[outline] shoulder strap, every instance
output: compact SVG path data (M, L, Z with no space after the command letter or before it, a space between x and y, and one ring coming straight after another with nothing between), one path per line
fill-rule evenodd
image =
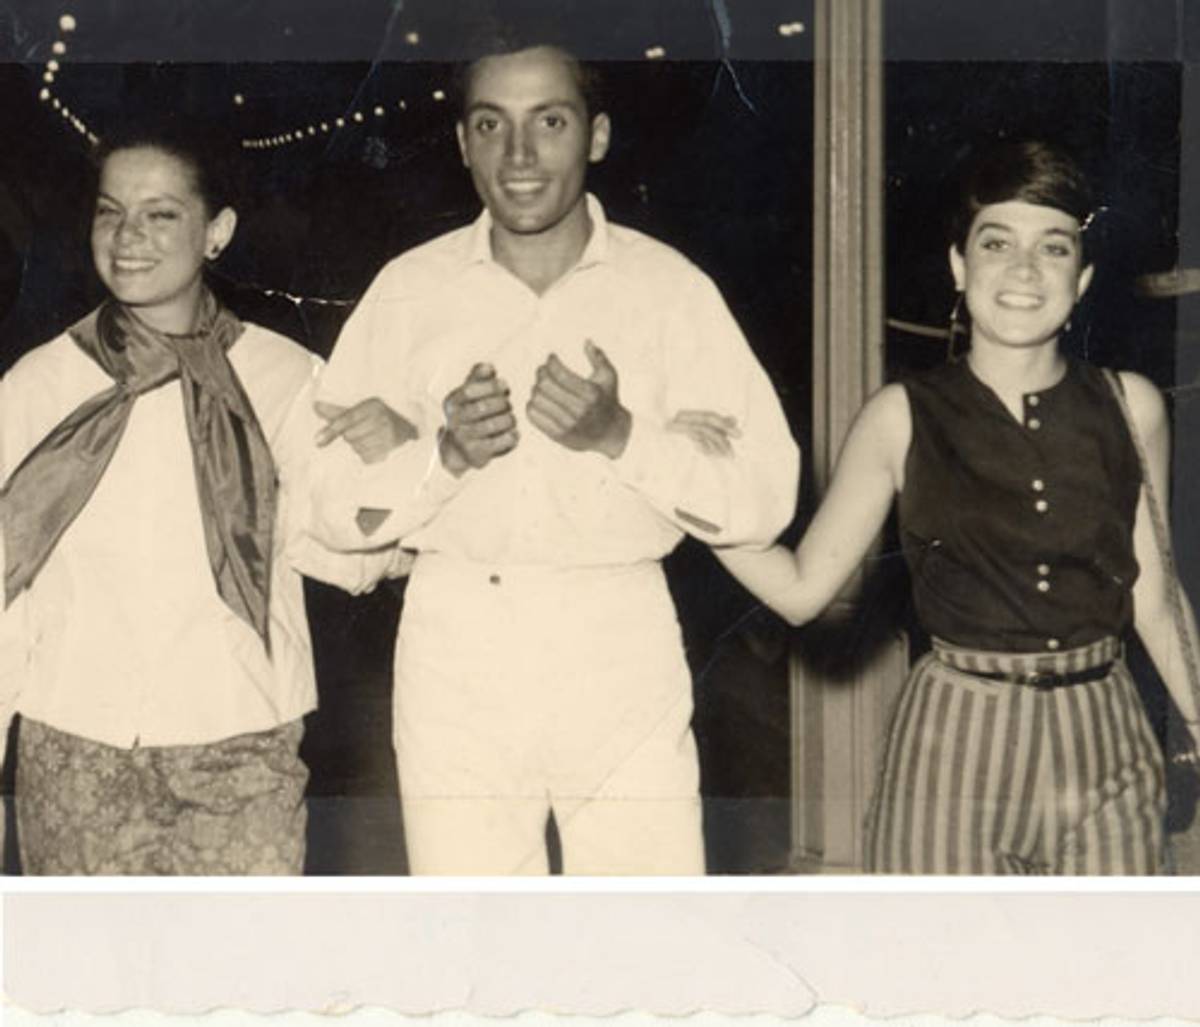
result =
M1164 571L1169 583L1169 596L1172 614L1193 695L1200 701L1200 677L1197 672L1197 662L1185 624L1185 620L1169 531L1164 513L1159 503L1150 473L1149 463L1123 387L1117 373L1105 367L1102 372L1119 406L1138 456L1148 508Z

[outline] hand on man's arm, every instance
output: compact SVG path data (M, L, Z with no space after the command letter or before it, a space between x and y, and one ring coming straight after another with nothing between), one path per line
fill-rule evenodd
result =
M396 448L419 437L417 427L377 397L372 397L348 407L321 401L314 402L314 410L327 422L316 436L317 445L323 448L339 438L344 438L364 463L371 464L382 461Z
M709 545L762 547L774 540L794 516L798 487L799 455L775 390L711 281L701 278L678 290L656 331L653 372L660 376L644 410L635 405L632 430L621 458L616 464L620 477L680 528Z

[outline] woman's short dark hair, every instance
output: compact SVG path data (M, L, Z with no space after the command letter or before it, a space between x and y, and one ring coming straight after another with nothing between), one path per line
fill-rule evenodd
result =
M162 117L125 123L105 135L96 150L96 166L99 170L110 155L119 151L140 148L156 149L179 160L191 170L196 188L211 219L225 207L236 207L238 189L237 170L240 164L240 154L224 132L180 118Z
M1074 158L1056 145L1037 140L1015 140L995 145L969 159L961 176L956 202L949 219L949 239L960 252L964 252L971 226L978 212L985 206L1012 201L1018 201L1054 208L1072 216L1083 225L1095 209L1094 197L1086 176Z

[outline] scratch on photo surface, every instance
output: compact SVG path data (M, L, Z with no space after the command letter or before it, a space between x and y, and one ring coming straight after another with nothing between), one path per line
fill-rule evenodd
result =
M758 117L759 112L743 88L729 55L733 29L732 21L725 0L709 0L709 8L715 22L720 44L720 65L729 75L735 90L743 103L751 113ZM714 93L719 84L720 74L714 80Z
M404 11L405 4L404 0L393 0L390 13L384 27L382 37L369 66L358 87L355 91L345 111L347 126L350 121L350 116L357 107L360 99L380 63L394 32L397 21ZM325 144L325 155L328 155L332 140L332 135L330 141Z
M11 53L14 59L32 62L38 60L38 53L43 47L41 41L22 18L19 12L11 10L6 12L0 12L0 16L7 13L5 33L10 46L6 47L7 52Z

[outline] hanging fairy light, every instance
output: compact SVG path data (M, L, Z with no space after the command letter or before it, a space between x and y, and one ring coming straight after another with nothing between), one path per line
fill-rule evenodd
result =
M42 80L46 84L38 93L39 101L48 102L53 109L58 111L66 123L87 139L93 146L99 142L99 137L91 131L81 117L71 112L67 105L56 96L50 87L55 84L62 69L62 64L58 58L66 54L67 48L61 34L73 33L77 27L77 20L71 13L63 13L58 20L60 36L51 44L51 51L54 56L47 60L42 75Z

